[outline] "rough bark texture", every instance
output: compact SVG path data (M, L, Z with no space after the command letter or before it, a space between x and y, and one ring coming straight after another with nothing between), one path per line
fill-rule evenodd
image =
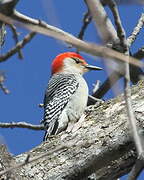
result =
M77 132L68 135L64 138L65 134L59 135L55 137L50 138L48 142L41 144L30 151L15 157L17 163L23 162L28 154L31 154L30 158L38 156L43 153L53 150L61 144L74 144L74 145L68 149L64 149L49 156L41 159L32 163L26 165L18 170L20 177L24 180L34 179L35 180L75 180L88 179L87 177L93 173L96 172L95 178L99 180L110 180L116 178L129 172L136 159L136 154L131 134L127 120L125 104L124 98L122 94L121 96L101 104L88 107L86 112L87 114L86 120L83 125ZM132 87L132 102L137 121L137 124L143 131L144 127L144 81L140 81L138 85Z

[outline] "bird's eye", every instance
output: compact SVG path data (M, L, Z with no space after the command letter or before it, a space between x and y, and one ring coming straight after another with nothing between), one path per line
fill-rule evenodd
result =
M74 59L77 64L81 63L81 61L77 58L71 58Z

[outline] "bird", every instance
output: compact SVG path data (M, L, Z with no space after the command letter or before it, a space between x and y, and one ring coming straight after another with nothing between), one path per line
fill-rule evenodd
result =
M51 77L48 83L48 85L45 91L44 100L44 116L42 122L44 126L45 130L45 134L43 140L47 141L49 136L54 135L56 135L65 130L70 129L69 132L70 132L73 126L80 118L84 112L85 109L87 105L88 95L88 86L84 78L83 79L83 74L91 70L102 70L102 68L95 66L90 65L86 62L82 56L77 53L73 52L65 52L56 56L52 62L51 69Z

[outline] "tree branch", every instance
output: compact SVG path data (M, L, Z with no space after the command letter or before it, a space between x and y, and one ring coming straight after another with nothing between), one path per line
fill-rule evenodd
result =
M42 125L34 125L29 123L23 122L19 122L15 123L17 122L4 123L0 122L0 128L25 128L33 130L44 130L44 126Z
M10 50L5 54L0 56L0 62L4 62L5 61L10 57L16 53L22 48L34 37L36 33L34 32L32 32L30 33L24 37L24 39L16 44L16 46Z
M86 12L83 18L83 24L79 33L78 36L79 39L83 39L84 34L86 30L86 29L91 21L92 19L92 18L89 13L89 12L90 11Z
M115 71L113 71L110 75L104 82L96 92L91 95L97 98L102 98L110 89L124 74L123 73L119 71L119 73ZM141 68L131 65L130 66L130 77L133 84L136 84L141 78L144 74L143 70ZM132 34L128 39L128 46L132 46L131 45L134 41L138 34L143 24L143 13L142 15L138 22L136 27L134 29ZM139 51L134 54L133 57L140 59L144 58L144 48L142 47ZM93 102L89 100L89 105L93 104ZM106 1L108 5L109 1Z
M13 170L20 168L28 164L39 160L39 159L46 158L46 156L48 156L52 154L58 152L56 151L61 151L61 150L69 148L69 146L63 145L61 146L60 146L53 150L49 152L47 152L37 157L30 159L30 156L27 156L24 162L11 167L10 168L0 172L0 177L3 176L3 175L8 173L12 171Z
M18 42L18 34L16 30L16 27L12 25L9 25L10 29L11 28L13 35L13 39L15 40L15 44L19 43ZM18 52L19 59L23 59L23 55L21 49L19 49Z
M92 0L91 1L85 0L86 4L87 5L89 10L96 25L97 29L99 32L102 39L105 43L112 42L112 43L118 40L117 34L114 27L111 22L106 13L100 1Z
M11 92L5 87L4 82L6 78L4 73L2 72L0 72L0 88L5 94L9 94Z
M123 51L125 51L125 48L128 48L124 46L126 46L126 40L124 28L123 28L120 17L117 6L114 0L109 0L108 3L111 10L113 14L116 27L117 31L117 34L119 38L120 42L120 46L122 47Z
M105 174L108 177L112 177L115 179L129 172L131 168L135 162L136 157L136 153L134 147L133 139L131 135L127 121L126 108L125 108L123 96L120 96L116 98L107 102L102 103L100 106L89 106L87 110L87 116L85 121L80 129L76 132L72 134L65 134L65 132L56 136L52 137L46 142L39 145L29 152L20 155L15 157L16 163L23 163L29 153L31 158L35 158L44 153L49 152L57 148L62 144L66 144L70 142L75 142L74 145L67 149L68 150L64 149L59 152L55 152L50 155L28 164L20 169L19 168L19 173L22 179L29 180L29 178L33 178L34 180L41 179L62 179L69 180L76 179L80 180L87 176L91 175L92 173L96 173L97 180L112 180L110 179L106 179ZM144 90L144 81L140 81L138 86L133 86L132 91L133 106L136 116L137 121L137 125L144 131L144 116L143 112L144 106L143 98ZM104 167L108 170L103 171Z
M139 19L137 24L132 33L128 38L127 41L128 41L128 45L131 46L134 42L136 39L136 38L140 32L140 31L144 25L144 14L142 13L141 17Z
M125 62L126 57L122 54L108 48L94 44L88 43L81 40L68 33L61 30L60 29L49 25L44 22L34 19L28 17L19 13L20 12L15 11L12 17L8 17L2 14L0 14L0 20L2 20L9 24L15 24L15 25L23 27L35 32L36 32L61 40L75 47L80 51L85 51L83 52L89 53L95 56L106 57L110 59L114 59L116 60ZM140 62L135 59L131 57L129 57L129 62L137 66L143 67L144 66L142 62Z

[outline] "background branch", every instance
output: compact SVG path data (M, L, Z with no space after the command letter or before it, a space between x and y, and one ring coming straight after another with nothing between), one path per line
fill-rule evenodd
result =
M16 30L16 27L13 25L9 25L10 29L11 28L13 35L13 39L15 40L15 44L19 43L18 42L18 34ZM19 49L18 52L19 59L23 59L23 57L21 49Z
M30 42L30 40L34 37L36 33L34 32L32 32L30 33L24 37L24 39L16 44L16 46L10 50L5 54L0 56L0 62L5 62L3 61L9 60L7 59L16 53L22 48L29 42Z
M6 76L5 76L4 72L0 72L0 88L5 94L9 94L11 92L5 87L4 82L6 80Z
M117 34L114 27L111 22L106 13L100 1L90 0L92 1L85 0L86 5L87 5L90 12L97 28L96 28L100 34L100 35L102 39L105 43L114 42L118 40Z
M127 41L128 41L128 45L131 46L134 42L136 39L136 38L140 32L140 31L142 28L144 24L144 14L142 13L141 17L140 17L136 26L131 34L128 38Z
M16 11L15 11L12 17L8 17L2 14L0 14L0 19L7 22L9 24L13 24L26 28L35 32L39 32L40 33L63 41L74 46L75 47L80 51L85 51L83 52L89 53L95 56L106 57L110 59L114 59L116 60L125 62L125 55L122 54L108 48L94 44L88 43L81 40L68 33L65 32L55 27L49 25L44 22L41 22L38 20L30 18ZM144 66L142 62L136 61L134 58L130 57L129 58L129 62L137 66L143 67Z
M126 51L124 50L128 48L124 46L126 46L126 40L124 28L123 28L120 17L117 6L114 0L109 0L108 3L109 6L113 14L116 27L117 32L117 36L118 36L120 43L121 48L122 46L123 51Z
M92 19L91 15L90 17L89 9L88 12L85 13L83 20L83 24L79 33L78 36L79 39L83 39L84 34L86 30L86 29L91 21Z
M44 126L42 125L34 125L29 123L23 122L16 122L4 123L0 122L0 128L25 128L33 130L44 130Z
M113 71L110 75L104 82L96 92L91 95L97 98L102 98L111 88L123 75L123 74L119 69L119 74L118 71ZM132 65L130 65L130 77L133 84L135 84L141 79L144 74L144 71L142 69ZM143 24L143 14L138 21L138 22L132 33L132 34L128 39L128 45L131 46L131 45L134 41L136 37L139 33L139 31L140 31ZM134 54L133 57L137 58L138 59L142 59L144 56L144 51L143 46L139 51ZM89 101L89 105L94 103L91 101Z

